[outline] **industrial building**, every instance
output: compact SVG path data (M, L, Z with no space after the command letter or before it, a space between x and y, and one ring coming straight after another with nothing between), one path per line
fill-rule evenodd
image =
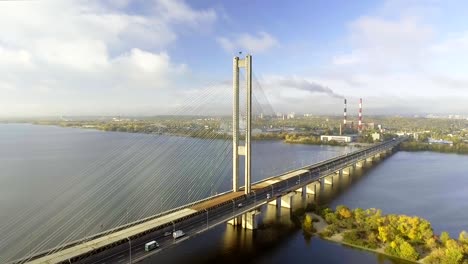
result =
M337 136L334 135L323 135L320 137L321 141L333 141L331 140L338 142L343 142L347 143L355 141L357 137L356 135Z

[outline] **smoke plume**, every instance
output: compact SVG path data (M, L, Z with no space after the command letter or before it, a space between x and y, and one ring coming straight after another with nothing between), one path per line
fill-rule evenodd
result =
M279 85L282 86L290 87L306 91L313 93L323 93L335 98L339 98L342 99L345 97L341 95L336 93L331 89L328 87L321 85L317 83L311 82L304 79L281 79L277 81Z

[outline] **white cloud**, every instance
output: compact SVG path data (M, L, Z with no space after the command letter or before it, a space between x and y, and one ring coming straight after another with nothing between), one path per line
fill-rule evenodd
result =
M44 115L69 113L70 114L114 112L120 108L108 102L116 101L121 102L126 101L131 105L163 104L170 100L152 91L164 89L168 94L176 87L181 75L189 70L186 64L175 64L166 50L168 46L174 43L183 27L208 27L216 20L216 13L212 10L195 10L182 1L157 0L147 3L148 9L145 15L125 13L123 9L130 3L126 1L101 3L85 0L71 1L45 0L43 1L14 1L0 2L0 69L2 76L0 87L0 115ZM134 93L138 88L141 93Z
M161 14L162 18L168 21L179 23L187 23L192 26L199 26L205 24L209 24L213 22L218 17L213 9L202 10L198 11L194 10L181 0L157 0L158 4L154 6L156 7L157 13Z
M217 40L223 49L231 53L237 51L242 51L250 53L260 53L265 52L275 47L279 46L279 42L275 38L269 34L265 32L259 32L257 36L245 33L241 34L234 35L228 38L224 37L218 37Z
M349 41L352 46L352 51L348 54L340 55L333 58L332 63L336 65L345 65L353 67L360 66L373 72L402 71L419 67L420 63L426 59L428 44L432 40L433 34L433 30L428 26L424 24L414 17L404 17L396 20L392 20L375 17L366 16L357 19L350 24L349 29Z
M336 89L348 96L372 96L379 99L380 103L385 106L396 102L384 100L393 96L412 98L420 96L468 97L468 87L468 79L464 78L461 67L468 57L466 53L468 49L468 39L465 34L458 34L447 39L441 38L429 23L405 12L405 16L391 19L377 16L363 16L349 24L348 43L351 47L350 52L333 56L330 61L331 66L318 76L328 81L324 84L331 82L337 83ZM413 107L419 107L429 109L424 105L414 102Z

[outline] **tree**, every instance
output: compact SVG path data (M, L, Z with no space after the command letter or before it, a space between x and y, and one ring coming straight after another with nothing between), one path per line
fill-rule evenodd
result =
M448 239L445 244L446 244L445 255L442 262L444 264L455 264L462 263L463 259L463 249L456 241L452 239Z
M420 257L418 253L412 245L399 236L396 236L394 240L385 248L385 251L390 254L400 257L411 260L416 260Z
M403 240L402 240L400 245L399 247L400 251L399 256L408 259L413 260L417 260L419 256L419 255L412 245L407 242Z
M468 246L468 232L467 232L463 230L459 235L459 239L460 243L467 244Z
M426 246L430 249L432 250L438 247L438 244L436 238L432 237L426 240Z
M385 242L390 241L392 237L390 228L387 226L379 226L378 229L378 237L381 241L385 243Z
M312 217L308 214L306 214L304 218L303 227L304 230L308 232L313 232L313 224Z
M354 214L355 222L358 227L363 227L365 223L366 217L365 212L364 210L360 208L356 208L353 213Z
M351 217L352 215L352 214L351 210L347 207L343 205L339 205L341 206L337 206L336 210L339 216L343 219L347 219Z
M449 236L448 232L443 231L440 236L440 238L441 242L445 245L448 240L450 239L450 234Z
M329 213L325 214L325 221L329 224L333 224L338 222L338 219L335 213Z

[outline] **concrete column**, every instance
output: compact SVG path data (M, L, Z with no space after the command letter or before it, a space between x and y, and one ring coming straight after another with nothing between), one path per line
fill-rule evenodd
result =
M251 55L247 55L245 59L246 79L246 93L247 91L246 98L247 102L246 103L246 123L245 144L245 187L245 193L248 194L251 192L251 132L252 100L252 59Z
M334 186L333 185L334 181L333 177L333 173L332 175L324 177L324 183L330 185Z
M311 194L315 195L317 191L317 187L316 187L318 183L316 182L309 184L304 186L299 189L296 190L296 192L300 192L304 198L307 194Z
M351 167L347 167L342 169L342 174L347 175L351 174Z
M280 197L278 197L274 200L270 202L269 203L269 204L274 205L276 205L276 208L288 208L288 209L292 208L293 198L294 194L290 193Z
M233 63L233 114L232 112L233 118L232 130L233 150L233 167L232 165L233 170L232 175L233 179L232 180L233 192L237 192L239 190L238 181L239 157L238 150L239 140L238 136L239 130L239 58L234 56Z
M301 195L301 197L305 197L306 195L306 186L304 186L296 190L296 193L300 193Z
M233 226L237 226L242 224L242 218L243 217L240 216L236 217L228 221L227 223L233 225Z
M258 225L258 222L257 215L261 213L260 212L259 210L255 210L246 213L242 215L242 227L246 229L251 229L249 230L257 229Z
M359 168L360 168L364 167L365 161L366 160L360 160L362 161L358 161L355 166Z

